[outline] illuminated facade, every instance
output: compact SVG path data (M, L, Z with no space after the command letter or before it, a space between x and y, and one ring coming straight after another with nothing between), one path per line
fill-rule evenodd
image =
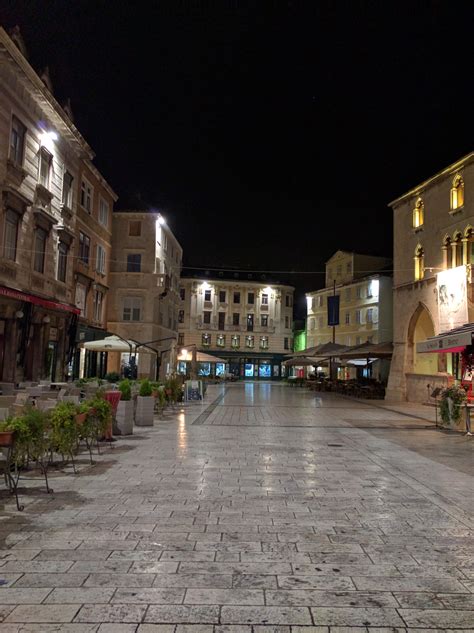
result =
M168 374L176 371L176 344L178 336L179 280L182 258L182 249L168 226L159 213L135 211L120 211L113 213L112 261L110 271L110 298L108 304L108 330L126 339L132 339L141 343L149 342L151 347L157 350L159 355L138 350L138 377L155 378L157 373L157 358L160 366L159 375L162 379ZM128 361L127 355L109 353L108 370L120 371L124 363Z
M416 344L457 324L455 308L440 321L441 305L438 305L438 287L444 271L454 270L446 276L445 287L453 286L448 295L452 297L460 290L458 276L462 267L467 281L463 300L467 306L465 314L470 322L474 321L473 297L474 233L474 153L471 153L430 178L391 203L394 214L394 350L386 398L392 400L424 401L435 386L445 386L453 375L458 377L457 354L439 354L417 353Z
M243 379L279 379L281 375L281 362L293 350L293 287L271 283L255 275L241 275L231 272L230 277L222 272L222 277L181 278L180 284L179 343L183 347L195 345L197 349L219 357L226 362L217 366L217 374L227 372ZM205 372L212 369L200 368Z
M78 195L76 188L83 161L92 161L93 152L75 126L70 112L56 101L48 74L38 75L23 56L20 36L16 33L17 46L4 30L0 28L0 314L0 379L7 382L46 379L63 381L67 375L76 344L77 321L80 311L75 304L74 257Z
M391 260L383 258L341 251L337 251L326 263L326 288L305 294L307 300L306 343L308 348L333 341L333 327L328 325L328 297L333 295L335 282L335 293L339 298L340 305L339 322L335 329L335 342L344 345L357 345L365 342L380 343L392 340L392 279L390 274L383 274L382 269L391 267Z

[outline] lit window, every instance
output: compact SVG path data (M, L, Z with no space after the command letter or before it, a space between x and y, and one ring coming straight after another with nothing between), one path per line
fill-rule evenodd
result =
M369 323L373 323L373 310L374 309L371 308L367 309L366 318L366 322Z
M209 311L204 311L203 314L203 323L206 324L210 324L211 322L211 312Z
M92 212L92 208L93 188L86 180L81 180L81 184L80 204L89 214Z
M260 348L263 349L268 349L269 347L269 342L268 337L264 336L262 337L260 337Z
M231 339L231 344L232 348L239 348L240 346L240 335L233 335Z
M122 315L123 317L123 321L141 321L141 297L125 297L123 301L123 311Z
M12 116L12 123L10 139L10 152L9 157L11 161L17 165L22 166L24 155L26 128L16 116Z
M109 210L109 206L107 202L102 198L100 198L99 201L99 223L107 228L108 224Z
M137 273L141 272L141 254L127 254L127 272Z
M97 272L103 275L105 275L106 271L106 255L105 250L101 245L97 245L96 269Z
M464 182L462 177L458 173L454 178L451 190L451 210L455 210L462 207L464 204Z
M41 146L39 156L39 183L48 190L50 181L50 174L52 162L52 154L47 150Z
M64 242L60 240L58 247L58 258L57 279L62 282L66 282L67 270L67 263L68 245Z
M415 250L414 265L414 272L415 282L424 278L424 248L419 244Z
M16 261L17 244L18 232L20 220L20 216L15 211L8 209L6 213L5 220L4 249L4 257L12 261Z
M47 231L40 227L37 227L35 231L34 250L34 264L33 266L35 272L44 273L44 268L45 256L47 237Z
M204 301L209 302L211 301L211 290L205 290L204 295Z
M264 327L268 327L268 315L261 315L261 326Z
M220 334L218 335L216 340L217 346L221 347L225 347L225 335Z
M247 335L245 338L245 344L247 348L253 348L254 346L254 336L252 335Z
M93 311L93 315L94 321L98 322L102 322L103 303L104 293L98 290L94 290Z
M64 173L63 178L62 201L63 206L69 209L72 209L72 194L73 190L72 186L73 182L73 176L66 170Z
M209 347L211 344L211 335L207 333L203 333L202 336L202 345L205 347Z
M268 305L268 294L265 293L261 295L261 301L262 305Z
M79 236L79 258L83 263L87 264L89 263L90 245L90 238L86 235L80 231Z
M412 214L412 222L413 228L418 228L424 225L424 204L422 199L418 198L415 204Z
M141 221L130 221L129 224L129 236L140 236L141 234Z

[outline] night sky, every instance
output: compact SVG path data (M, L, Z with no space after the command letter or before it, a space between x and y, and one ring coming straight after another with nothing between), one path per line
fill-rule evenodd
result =
M187 1L157 2L0 0L0 23L7 29L19 23L35 70L48 65L58 101L70 96L77 126L97 153L96 164L120 196L117 208L152 207L161 209L184 249L186 266L288 271L324 271L324 262L339 248L389 256L392 250L392 220L388 202L425 178L473 149L473 2L333 2ZM295 283L301 291L323 286L324 276L280 274L274 276Z

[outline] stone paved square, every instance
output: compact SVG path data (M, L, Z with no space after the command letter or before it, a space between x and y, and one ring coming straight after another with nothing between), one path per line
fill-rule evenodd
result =
M3 489L0 498L0 633L22 632L205 633L383 633L474 630L474 444L461 435L440 432L423 421L380 406L327 394L316 395L278 383L244 383L209 387L204 403L187 404L155 422L153 429L135 428L135 435L119 439L113 450L107 449L92 468L82 463L79 475L52 474L53 495L45 495L37 482L21 482L20 494L26 510L19 514Z

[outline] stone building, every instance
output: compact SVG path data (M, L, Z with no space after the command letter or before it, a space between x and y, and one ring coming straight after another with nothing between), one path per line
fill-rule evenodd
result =
M182 258L182 248L161 215L154 212L130 211L115 211L112 217L112 258L110 272L110 297L107 314L109 332L142 343L150 343L137 354L138 377L157 377L158 371L161 379L176 371L176 343L178 336L179 280ZM129 361L129 354L108 353L108 371L120 371Z
M339 325L335 326L335 343L351 346L367 342L378 343L391 341L393 332L392 315L392 292L391 259L342 251L338 251L326 262L326 283L323 289L307 293L306 348L333 341L333 327L328 325L328 298L335 293L339 298ZM344 379L356 373L354 368L351 372L344 370ZM378 363L382 370L384 363Z
M223 271L216 276L182 277L180 282L179 343L183 347L195 346L200 351L207 352L224 360L216 369L218 374L231 373L241 378L277 379L281 377L281 362L293 348L293 287L276 283L271 283L260 275L232 273L226 275ZM201 372L213 371L211 367L201 366Z
M48 73L37 74L6 32L0 27L0 326L0 380L15 382L23 379L36 380L43 378L63 380L74 349L77 314L73 266L76 196L74 189L79 176L81 160L93 158L92 151L73 123L66 111L54 98ZM16 42L21 41L16 33Z
M446 385L452 376L459 378L459 358L456 352L434 354L417 352L417 344L463 323L474 321L473 290L474 240L474 153L470 153L410 190L389 205L394 209L394 351L386 399L417 401L426 400L427 392L438 386ZM450 276L453 282L450 297L463 293L459 298L461 308L440 321L440 311L445 309L438 302L441 279L446 289Z
M79 346L84 342L102 339L106 336L107 308L112 241L112 218L113 206L117 196L90 160L83 160L79 166L79 172L75 189L75 196L77 203L74 256L75 304L80 311L76 336L77 346L73 363L73 377L103 376L107 369L106 354L86 350Z

